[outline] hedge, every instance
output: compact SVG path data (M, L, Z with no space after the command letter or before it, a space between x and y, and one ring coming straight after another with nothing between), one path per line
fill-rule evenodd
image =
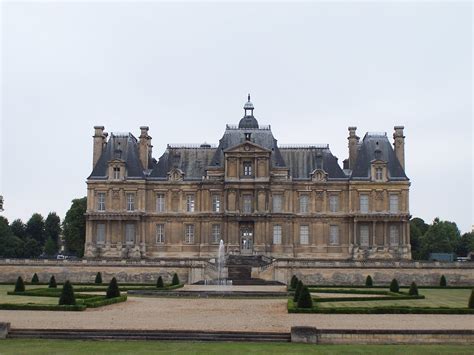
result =
M367 286L361 285L307 285L309 289L314 288L350 288L355 289L353 288L362 289L367 288ZM463 286L450 286L442 287L438 285L427 286L425 285L422 286L418 285L418 289L472 289L472 286L467 285ZM385 289L389 288L389 284L381 286L382 285L375 285L369 288L381 289ZM409 288L409 285L400 285L400 288ZM287 286L287 291L294 291L293 288Z
M120 295L122 296L111 298L104 298L106 297L102 296L101 295L99 299L88 299L84 300L84 304L89 308L97 308L99 307L117 303L124 302L127 300L127 295Z
M322 302L344 302L365 301L374 301L397 300L402 300L419 299L423 299L426 297L422 295L418 295L420 296L395 296L367 297L337 297L317 298L313 298L314 301L319 303Z
M0 304L0 310L34 310L57 311L83 311L88 307L84 304L68 305L56 305L34 304L10 304Z
M349 294L359 294L380 295L388 295L395 296L399 294L400 292L398 293L394 293L390 291L366 290L349 289L345 289L341 290L342 289L329 290L325 289L309 288L310 292L317 293L328 293Z

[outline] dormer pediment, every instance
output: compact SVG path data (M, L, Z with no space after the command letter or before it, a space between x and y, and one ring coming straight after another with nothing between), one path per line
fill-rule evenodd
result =
M317 182L323 182L327 181L327 178L328 174L322 169L316 169L311 172L311 177L312 181Z
M183 181L184 177L184 174L182 170L177 168L174 168L170 170L167 175L168 175L168 180L171 181Z
M270 154L272 150L269 150L257 144L250 141L247 141L232 147L225 150L224 151L225 154L232 153L265 153Z

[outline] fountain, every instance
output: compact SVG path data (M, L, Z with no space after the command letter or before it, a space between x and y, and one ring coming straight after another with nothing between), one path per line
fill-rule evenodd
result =
M210 285L231 286L232 284L232 280L227 280L224 273L225 267L225 250L224 241L221 239L219 244L218 253L216 261L217 271L217 279L213 280L204 280L204 284L206 285Z

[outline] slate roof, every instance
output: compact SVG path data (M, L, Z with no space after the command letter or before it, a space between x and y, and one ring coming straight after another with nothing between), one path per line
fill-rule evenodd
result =
M352 170L351 179L358 180L368 180L371 178L370 173L370 163L377 158L379 159L387 162L388 178L390 180L408 180L403 168L397 158L390 142L388 139L386 134L375 134L367 133L364 137L358 149L358 154L354 169ZM376 150L380 151L379 152L376 158Z

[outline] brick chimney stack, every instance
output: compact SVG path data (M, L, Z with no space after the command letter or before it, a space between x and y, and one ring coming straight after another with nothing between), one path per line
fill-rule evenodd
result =
M106 144L106 139L108 134L104 131L104 126L94 126L95 133L93 137L93 170L101 155Z
M139 137L139 155L141 163L142 163L143 169L148 169L149 163L151 159L152 152L152 148L151 141L152 137L148 135L149 127L147 126L142 126L140 127L141 133Z
M404 149L405 145L404 126L395 126L394 129L393 140L394 138L394 144L393 142L395 154L401 165L404 170L405 170L405 156Z
M356 135L356 131L357 127L351 126L352 127L348 127L349 135L348 139L349 157L349 169L353 170L357 159L359 143L360 138Z

